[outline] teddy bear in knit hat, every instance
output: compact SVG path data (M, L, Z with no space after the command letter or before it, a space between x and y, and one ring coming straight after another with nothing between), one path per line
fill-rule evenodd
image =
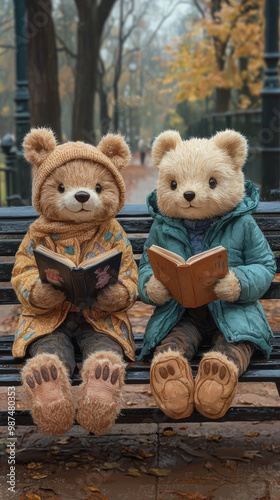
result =
M32 190L33 204L40 216L30 227L18 250L12 276L12 284L23 307L13 347L13 357L29 356L22 372L22 383L32 411L33 420L44 433L51 435L63 434L72 427L75 416L82 427L96 434L104 434L111 427L120 411L121 393L125 371L125 359L134 360L134 341L126 311L133 305L137 296L137 270L130 243L115 217L124 205L125 187L123 179L119 171L130 162L130 151L122 136L107 134L96 147L80 142L69 142L58 146L52 131L44 128L34 129L24 138L23 146L26 159L34 165L34 173ZM33 251L39 244L72 260L76 267L83 261L113 248L123 253L118 282L103 289L92 306L81 310L68 301L61 291L40 280ZM83 360L81 373L82 382L76 411L71 389L70 377L75 369L74 344L78 344Z

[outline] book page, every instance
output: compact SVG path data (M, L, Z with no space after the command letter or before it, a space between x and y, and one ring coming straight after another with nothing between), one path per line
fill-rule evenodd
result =
M193 256L189 258L185 263L191 265L192 263L211 255L218 253L225 248L221 245L216 247L200 253Z
M47 248L42 245L39 245L35 248L43 254L57 261L58 262L64 263L70 267L75 268L75 264L67 257L59 254Z
M114 248L97 256L87 259L80 264L79 267L84 269L98 263L99 262L105 260L111 256L119 252L118 251L118 250Z
M168 250L163 248L156 245L152 245L149 250L154 252L179 265L181 264L185 264L185 262L184 258L174 252Z

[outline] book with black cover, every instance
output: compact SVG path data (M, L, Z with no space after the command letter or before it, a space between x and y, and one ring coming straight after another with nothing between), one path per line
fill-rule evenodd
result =
M118 278L122 255L121 251L119 252L114 249L94 257L88 259L82 262L77 269L74 263L67 257L54 252L39 244L34 250L34 254L39 272L41 282L50 284L64 293L68 301L81 308L86 308L92 305L98 295L107 285L111 285L117 282Z

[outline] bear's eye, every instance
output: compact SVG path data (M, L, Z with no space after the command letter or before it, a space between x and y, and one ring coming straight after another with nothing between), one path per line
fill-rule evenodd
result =
M171 189L174 190L177 188L177 182L173 180L171 183Z
M101 185L100 184L96 184L95 189L97 193L100 193L102 189Z
M60 184L58 187L58 191L61 193L63 193L65 190L65 188L63 184Z
M211 177L209 181L209 185L211 189L214 189L216 187L217 183L216 179L212 177Z

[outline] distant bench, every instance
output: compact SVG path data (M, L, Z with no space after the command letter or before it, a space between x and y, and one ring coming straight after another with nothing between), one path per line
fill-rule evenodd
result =
M29 226L39 216L32 207L11 207L7 208L0 208L0 257L9 257L14 256ZM153 221L149 214L145 205L126 205L119 215L118 219L131 241L136 263L138 264L147 235ZM240 382L274 382L280 396L280 332L274 332L275 337L272 341L273 348L270 360L265 360L259 350L255 353L247 370L240 378ZM271 248L275 252L277 265L277 272L280 273L280 202L261 202L254 217L267 239ZM21 382L20 371L24 362L22 358L13 359L11 352L13 340L13 335L0 336L0 386L19 386ZM161 423L185 421L190 422L204 422L210 420L195 411L189 418L178 421L169 418L158 409L152 408L124 408L117 421L123 423ZM218 421L235 421L280 420L280 407L257 407L233 407ZM9 262L0 262L0 305L19 304L12 286L4 287L4 283L10 282L13 263ZM149 363L129 362L126 374L126 384L149 384ZM15 415L16 425L33 425L30 411L25 411L16 411ZM262 299L280 299L280 283L274 281ZM206 346L204 344L191 363L194 375L196 375L199 361ZM143 335L137 334L137 328L134 332L136 347L136 354L140 352L143 342ZM6 426L8 420L6 411L0 411L0 425ZM81 381L77 368L73 376L73 385L79 385ZM81 358L77 352L77 363Z

